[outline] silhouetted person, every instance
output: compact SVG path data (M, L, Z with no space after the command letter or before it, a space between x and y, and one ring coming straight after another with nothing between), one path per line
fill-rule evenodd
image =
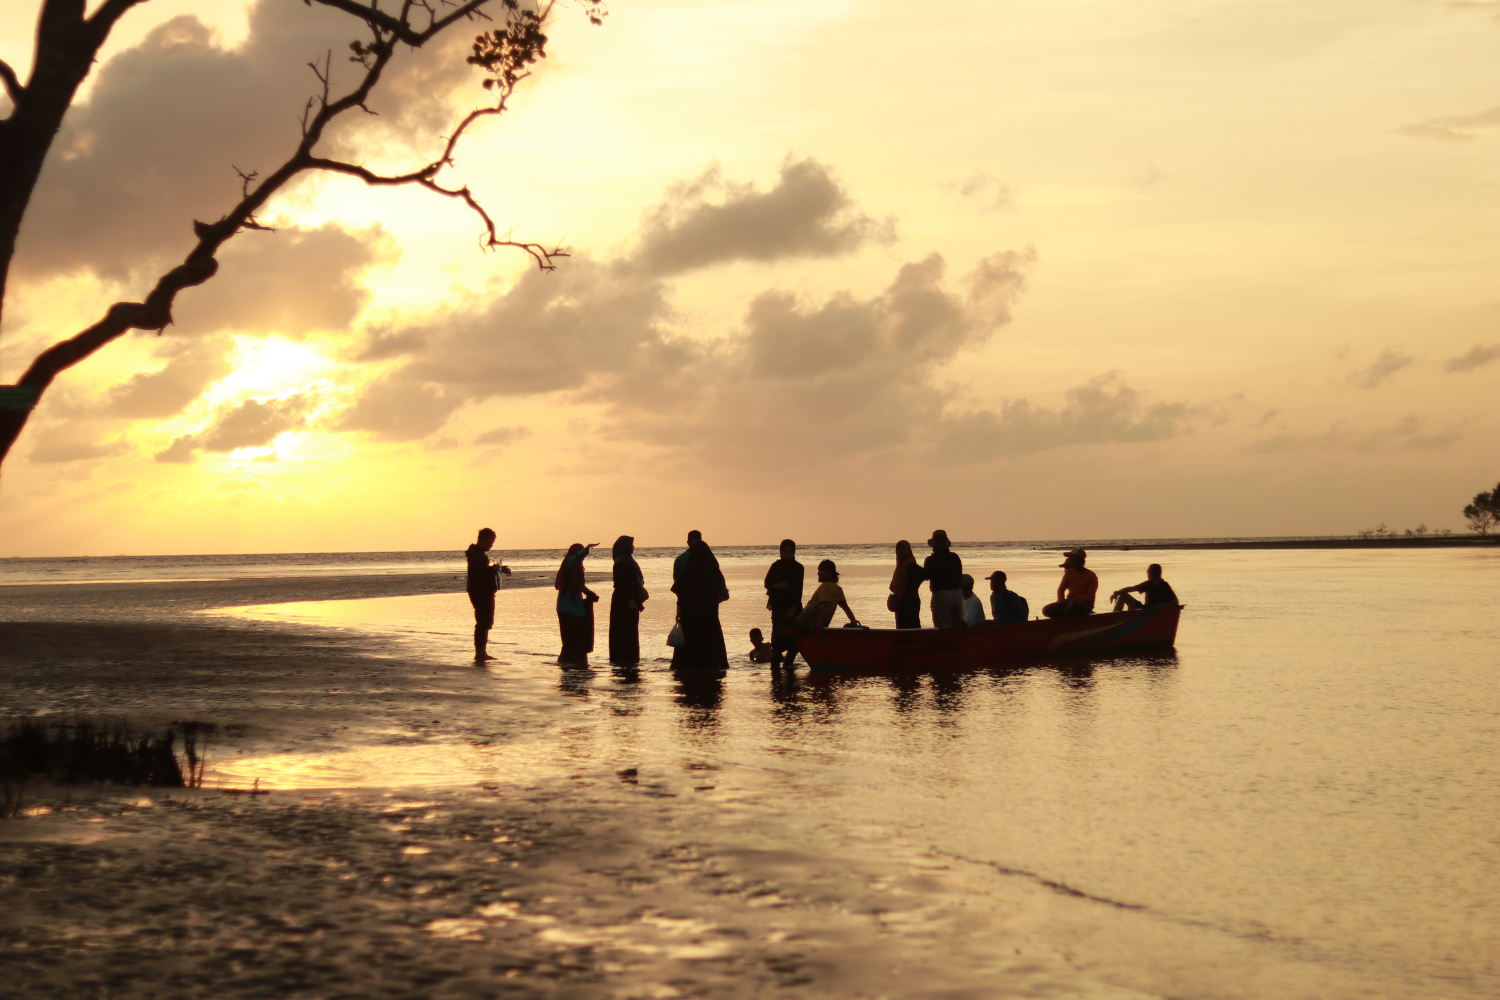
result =
M895 544L896 566L889 588L890 594L887 600L887 608L894 612L898 629L911 629L920 628L920 585L926 579L923 567L917 562L910 542L904 539Z
M1113 610L1118 612L1124 610L1138 610L1164 604L1174 606L1180 603L1171 586L1162 579L1162 567L1154 563L1147 567L1147 580L1135 586L1118 590L1110 595L1110 600L1114 602ZM1140 592L1145 600L1138 600L1130 596L1130 592Z
M1092 615L1098 587L1098 577L1085 567L1086 552L1082 547L1071 550L1065 554L1065 561L1061 566L1065 571L1057 592L1057 601L1042 608L1042 614L1049 618L1060 618Z
M611 663L623 666L636 665L640 659L639 636L639 619L649 595L644 585L643 573L633 556L633 536L621 535L612 547L613 565L613 588L609 624L609 658Z
M773 654L770 663L778 665L780 648L776 638L776 627L789 624L802 609L802 598L804 586L804 566L795 559L796 545L792 539L784 539L780 546L780 558L770 566L763 582L767 593L767 608L771 616Z
M598 595L586 586L583 564L590 552L599 543L573 543L562 561L555 582L555 587L558 591L557 607L562 643L562 649L557 662L561 665L586 665L588 656L594 648L594 603L599 600Z
M474 610L475 618L474 643L476 663L496 659L487 653L488 632L493 628L495 612L495 594L498 589L500 573L510 576L512 570L507 566L494 564L489 561L488 554L496 539L496 533L491 528L481 528L476 542L468 547L465 554L467 563L466 590Z
M674 562L672 592L677 595L677 618L683 629L684 642L673 649L672 669L727 671L727 653L719 616L719 605L729 598L725 580L716 558L698 530L688 534L688 547Z
M964 626L969 627L984 625L986 621L982 600L974 593L975 583L974 578L968 574L963 574L961 578L964 603Z
M951 544L944 530L939 529L934 532L928 543L934 552L924 560L924 573L930 586L931 598L930 604L934 627L939 629L964 627L964 600L962 592L962 562L959 556L951 551Z
M839 574L833 560L825 559L818 564L818 586L800 613L795 618L792 624L802 629L825 628L829 626L836 610L842 608L852 625L859 625L848 604L844 593L838 582ZM797 644L793 640L787 651L785 665L789 670L793 665L797 652Z
M749 631L749 638L752 644L752 649L749 655L750 661L758 663L775 663L778 658L770 643L765 641L762 629L752 627Z
M988 577L991 585L991 611L993 619L996 623L1017 623L1026 622L1029 617L1029 605L1025 598L1006 587L1007 575L1002 571L996 571Z

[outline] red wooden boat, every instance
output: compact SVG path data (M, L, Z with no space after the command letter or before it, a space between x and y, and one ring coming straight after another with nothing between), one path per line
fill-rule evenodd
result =
M796 636L797 652L817 671L849 669L935 669L983 666L1001 661L1054 655L1104 652L1174 644L1182 605L1160 605L1147 609L1106 613L1074 618L1038 620L953 629L883 629L855 628L785 629Z

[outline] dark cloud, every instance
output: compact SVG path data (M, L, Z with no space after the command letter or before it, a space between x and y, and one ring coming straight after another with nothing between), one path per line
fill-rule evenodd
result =
M523 426L503 426L491 429L480 434L474 439L474 444L497 446L504 446L531 436L531 431Z
M194 333L227 330L250 333L272 331L294 337L314 331L347 329L371 296L359 278L364 271L383 257L385 238L377 231L357 236L331 224L310 230L290 230L276 233L250 232L239 234L220 252L221 269L211 282L183 293L174 309L174 332Z
M41 428L35 439L36 443L28 457L31 462L39 464L51 464L100 459L116 456L129 450L129 444L121 438L104 440L105 427L97 422L75 420Z
M378 380L365 387L352 405L330 424L333 430L369 432L379 439L391 441L404 441L424 438L440 429L452 413L468 401L467 397L444 388L412 380L404 371Z
M1292 432L1280 433L1253 443L1243 450L1252 454L1276 454L1345 451L1365 453L1384 453L1402 451L1433 451L1445 449L1460 439L1462 435L1455 431L1427 432L1423 419L1409 415L1390 427L1366 431L1355 431L1338 422L1322 433L1301 434Z
M947 416L937 428L937 458L947 464L962 464L1076 445L1164 440L1189 432L1192 418L1200 414L1200 409L1181 402L1144 404L1140 392L1126 383L1118 373L1112 371L1066 391L1064 405L1056 409L1037 405L1026 399L1006 400L998 410L984 410Z
M1495 106L1476 113L1439 117L1401 127L1399 131L1407 136L1450 142L1466 142L1474 140L1476 130L1500 126L1500 106Z
M167 361L163 367L155 371L135 374L125 382L110 388L97 411L106 416L138 419L170 417L182 411L210 385L233 370L229 357L233 345L225 338L205 339L162 339L155 355Z
M155 455L156 462L193 462L197 451L227 453L238 449L271 445L280 434L306 427L308 415L315 402L311 393L304 392L282 397L263 399L249 399L220 411L207 429L194 435L187 435L176 438L167 449Z
M356 68L347 61L347 43L364 34L353 18L321 5L262 0L250 10L248 39L236 49L222 48L210 30L192 16L179 16L153 30L140 44L115 56L99 70L90 99L70 110L29 208L18 249L17 274L42 275L84 269L118 280L182 255L192 243L191 220L217 220L238 198L241 183L234 169L268 172L292 153L300 136L297 118L317 85L306 63L331 52L335 83L351 81ZM401 53L371 102L378 116L352 115L349 125L329 138L327 152L344 153L367 146L382 154L401 156L412 142L438 142L448 121L445 102L455 86L471 75L461 51L470 34L460 29L442 50Z
M1468 351L1461 355L1451 358L1444 363L1444 370L1451 373L1459 373L1471 371L1491 364L1500 359L1500 344L1481 345L1477 343Z
M1387 381L1397 373L1415 363L1415 358L1395 350L1388 349L1383 352L1368 367L1350 375L1349 380L1361 388L1375 388Z
M811 159L789 160L782 165L777 185L764 193L752 185L727 182L715 166L694 181L673 185L663 202L646 213L634 262L650 274L669 275L732 261L770 261L787 257L830 257L850 252L870 241L892 242L895 226L888 220L883 223L854 210L849 196L822 165Z

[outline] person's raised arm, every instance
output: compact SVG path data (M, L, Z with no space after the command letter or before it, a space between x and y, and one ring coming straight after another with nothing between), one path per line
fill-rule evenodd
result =
M850 623L856 625L860 624L854 615L847 602L846 598L841 596L838 601L838 605L845 613L848 617Z

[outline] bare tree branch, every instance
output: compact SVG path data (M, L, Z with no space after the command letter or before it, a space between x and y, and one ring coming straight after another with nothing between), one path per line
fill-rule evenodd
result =
M405 173L382 175L362 166L317 156L314 151L331 121L351 109L363 108L400 42L417 47L462 18L487 17L481 9L494 0L467 0L440 17L428 0L403 0L399 16L353 0L315 0L357 17L372 29L372 41L353 43L354 59L365 71L356 86L335 100L332 95L331 51L321 64L309 63L321 92L309 99L301 117L301 139L288 159L267 176L235 169L242 181L241 198L218 222L193 222L197 242L181 264L164 274L144 301L115 303L101 320L75 336L54 345L37 357L18 384L35 388L38 398L58 374L132 329L162 330L172 322L172 307L178 292L209 280L218 268L215 256L224 243L242 229L266 229L255 216L278 191L303 172L326 171L356 177L373 186L417 185L466 205L482 220L484 248L511 247L525 251L542 270L554 270L556 258L569 256L563 248L509 239L510 233L500 234L491 216L466 185L451 187L438 183L439 174L451 165L458 141L480 119L503 114L517 84L529 75L528 67L545 56L546 36L542 31L553 5L547 2L539 12L521 10L514 0L498 0L507 12L505 27L480 34L467 61L488 73L484 87L495 92L494 104L469 111L449 136L439 157ZM6 455L29 417L29 411L0 411L0 461ZM90 23L109 24L141 0L105 0ZM598 24L605 14L601 0L583 0L591 22ZM426 12L428 24L416 30L409 21L414 10Z
M3 60L0 60L0 79L3 83L6 92L13 105L19 105L24 95L25 90L11 66Z

